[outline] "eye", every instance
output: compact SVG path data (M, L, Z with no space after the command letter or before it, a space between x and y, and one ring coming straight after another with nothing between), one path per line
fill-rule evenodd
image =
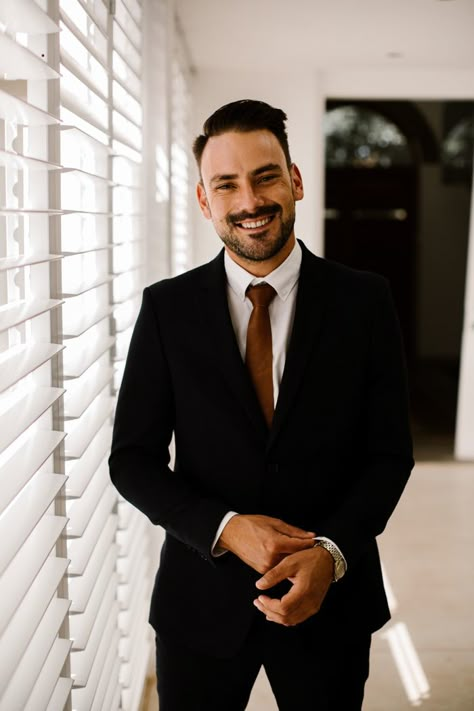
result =
M217 185L215 189L218 191L227 191L233 188L234 187L233 184L229 183L225 183L223 184Z
M264 175L259 178L259 182L262 183L267 183L275 179L276 179L277 176L273 174L268 174L270 175Z

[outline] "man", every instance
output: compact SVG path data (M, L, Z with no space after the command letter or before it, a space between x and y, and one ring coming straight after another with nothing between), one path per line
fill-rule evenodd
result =
M157 633L157 670L160 711L237 711L245 708L260 666L264 666L280 710L360 710L367 676L371 633L389 620L375 537L383 530L413 468L404 369L398 326L385 281L376 275L354 271L314 256L294 238L295 202L304 198L301 174L290 158L283 112L262 102L246 100L226 105L211 115L193 146L201 176L196 192L203 215L211 220L225 247L211 263L146 288L131 344L117 407L110 466L112 479L121 494L167 531L151 605L150 621ZM176 447L174 472L169 469L168 446L174 432Z

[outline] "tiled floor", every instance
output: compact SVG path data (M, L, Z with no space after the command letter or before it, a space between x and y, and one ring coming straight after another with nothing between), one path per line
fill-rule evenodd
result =
M367 686L364 711L407 711L418 705L424 711L474 711L474 464L457 463L441 457L437 462L422 461L417 465L404 495L385 532L381 537L380 544L387 580L393 594L393 619L374 639L371 663L371 675ZM247 711L278 711L265 676L261 674L256 682ZM153 690L146 711L156 711L157 703Z

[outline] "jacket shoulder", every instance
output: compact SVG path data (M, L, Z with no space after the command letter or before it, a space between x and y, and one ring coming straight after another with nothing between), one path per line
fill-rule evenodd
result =
M377 292L390 290L388 281L384 276L370 271L354 269L343 264L321 257L317 256L305 248L304 253L306 265L306 274L321 281L324 285L337 291L360 293L367 292Z
M225 274L223 263L223 250L212 261L194 268L179 275L163 279L152 284L146 287L144 291L148 291L153 299L179 298L192 292L202 286L206 286L209 282L218 280L224 278Z

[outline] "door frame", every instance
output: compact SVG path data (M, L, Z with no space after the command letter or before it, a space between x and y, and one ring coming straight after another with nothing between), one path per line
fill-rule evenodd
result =
M474 100L474 70L461 69L431 70L415 70L402 68L382 71L376 69L360 70L330 70L319 73L316 81L318 97L317 104L321 113L317 123L321 126L327 100L425 100L429 101ZM474 183L473 179L470 208L470 219L464 302L464 314L456 423L454 457L461 460L474 460ZM321 247L324 243L324 138L321 131L321 145L318 151L318 181L323 187L320 197L320 218L315 242Z

